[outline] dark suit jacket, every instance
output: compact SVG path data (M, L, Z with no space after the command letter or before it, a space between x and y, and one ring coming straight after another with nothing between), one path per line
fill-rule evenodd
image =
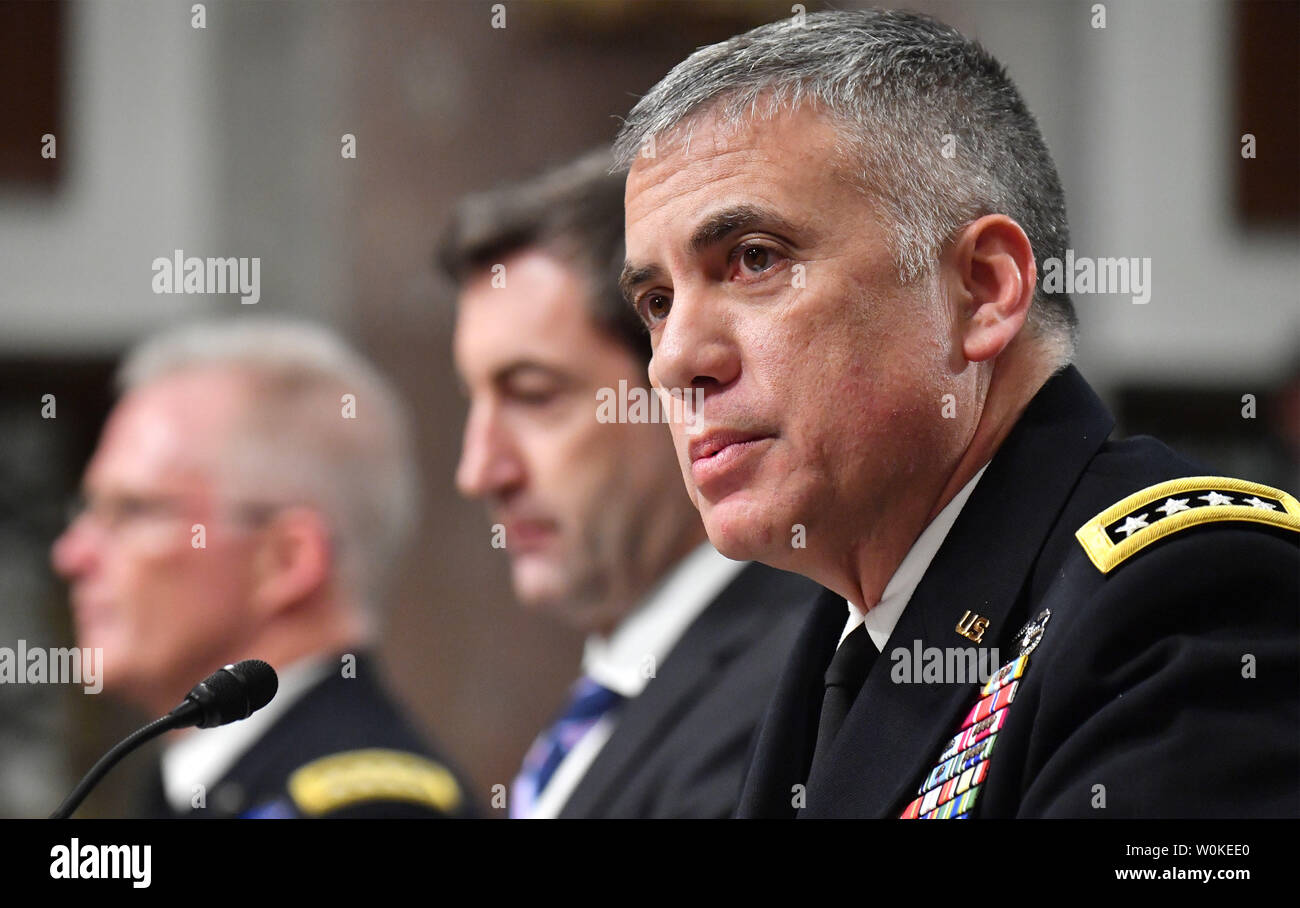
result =
M801 577L753 563L742 570L682 635L641 695L624 704L612 734L560 812L562 818L668 818L672 817L725 818L733 814L753 736L808 608L820 587Z
M981 645L999 647L1002 662L1012 658L1016 631L1045 608L1052 614L999 732L974 817L1265 816L1300 814L1300 561L1295 532L1234 519L1176 531L1104 573L1089 560L1074 532L1100 512L1138 490L1173 478L1206 474L1151 438L1107 442L1114 420L1072 366L1052 378L1037 395L986 470L918 587L813 778L809 775L826 669L844 623L843 600L826 595L804 628L761 731L738 813L739 817L897 817L909 804L978 696L970 684L896 683L890 678L895 648L972 646L955 628L967 610L990 619ZM806 804L797 810L798 786L806 783Z
M354 677L343 677L340 659L334 659L335 670L300 697L206 793L206 806L177 814L164 798L160 770L155 765L137 815L158 818L192 817L201 818L246 817L286 818L307 816L352 817L429 817L462 816L471 812L468 792L450 768L423 739L382 686L374 660L359 653ZM351 793L337 801L321 794L333 783ZM316 783L291 790L291 779ZM203 735L202 728L189 733Z

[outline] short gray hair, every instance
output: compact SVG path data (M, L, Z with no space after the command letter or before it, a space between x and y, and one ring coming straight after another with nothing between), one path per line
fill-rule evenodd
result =
M959 228L985 214L1004 213L1023 227L1039 264L1039 280L1028 322L1042 336L1053 341L1065 361L1072 355L1078 322L1067 294L1044 292L1042 262L1051 256L1063 260L1069 239L1064 196L1057 172L1035 120L1002 65L985 49L956 30L927 16L899 11L865 10L815 13L802 22L780 20L699 50L671 70L630 112L613 146L617 169L628 170L642 149L681 127L687 142L696 123L707 114L729 127L806 104L828 114L840 133L840 155L850 163L852 180L883 209L893 233L892 251L902 282L931 273L940 251Z
M221 483L274 505L304 504L321 512L338 548L338 574L346 589L368 607L377 607L392 566L405 547L418 518L418 475L412 449L409 416L397 392L371 364L324 326L306 321L247 317L188 325L153 336L130 352L118 370L117 385L123 394L176 373L213 369L228 372L248 383L247 399L226 446L218 456ZM344 395L354 395L355 418L344 418Z

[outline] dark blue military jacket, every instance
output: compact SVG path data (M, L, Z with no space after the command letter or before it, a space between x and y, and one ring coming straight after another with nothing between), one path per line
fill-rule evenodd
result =
M1073 366L1047 381L988 466L876 660L833 743L810 774L826 671L845 621L844 599L825 593L805 625L761 729L738 812L740 817L1211 817L1300 815L1300 509L1289 495L1239 480L1211 477L1151 437L1108 442L1114 420ZM995 649L1007 669L986 683L899 671L900 653L970 649Z
M342 659L334 659L336 669L301 696L203 796L203 806L177 814L164 798L160 771L156 765L135 815L156 818L315 818L459 817L472 813L468 791L448 764L423 740L382 686L374 661L362 653L355 659L355 672L344 673Z

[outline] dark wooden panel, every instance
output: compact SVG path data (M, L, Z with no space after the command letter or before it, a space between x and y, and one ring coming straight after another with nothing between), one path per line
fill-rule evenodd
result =
M1238 214L1247 226L1274 227L1300 226L1300 95L1300 2L1289 0L1250 0L1234 3L1233 18L1236 31L1236 127L1232 150ZM1240 137L1248 132L1256 137L1256 159L1241 158Z
M0 121L0 183L51 189L57 184L62 170L62 148L54 158L42 158L42 135L53 134L58 144L64 142L63 121L64 39L66 16L65 4L59 0L0 0Z

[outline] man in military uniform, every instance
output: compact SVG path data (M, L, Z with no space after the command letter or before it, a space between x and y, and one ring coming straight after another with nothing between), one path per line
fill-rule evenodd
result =
M78 646L103 648L104 691L158 716L176 706L193 685L224 664L257 657L273 665L280 685L272 702L245 720L217 728L172 733L138 812L148 816L239 817L348 816L456 816L467 809L462 787L385 692L370 650L388 566L401 551L414 521L415 476L402 406L381 375L330 333L312 324L245 320L173 330L148 341L127 356L119 374L123 395L111 414L83 481L84 502L53 550L53 565L69 580Z
M582 672L557 720L537 737L508 796L510 816L520 818L586 818L727 817L734 811L750 742L816 587L803 578L761 565L730 561L714 550L681 486L670 440L660 421L689 419L688 402L679 398L652 410L644 373L648 354L643 330L619 295L617 281L623 258L621 177L611 176L608 152L597 152L522 184L466 199L443 242L442 261L459 286L454 358L470 403L457 481L462 494L484 500L502 531L516 595L525 605L549 611L586 635Z
M974 42L929 18L898 12L824 13L764 27L692 54L634 107L615 145L627 175L625 294L650 331L654 385L703 389L705 398L692 434L672 427L685 484L718 551L803 573L828 587L802 631L761 731L738 812L743 817L1295 816L1300 810L1299 506L1282 490L1209 475L1153 440L1107 441L1114 422L1071 362L1076 324L1071 299L1042 286L1040 262L1066 256L1068 229L1061 185L1035 122L1002 67ZM934 670L919 673L905 662L930 651ZM981 663L999 668L975 679L961 668Z

